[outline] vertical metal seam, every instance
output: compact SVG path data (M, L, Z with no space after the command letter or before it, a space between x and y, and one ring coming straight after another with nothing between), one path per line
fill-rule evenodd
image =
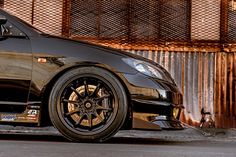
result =
M4 8L4 4L5 0L0 0L0 7L3 8Z
M189 7L189 12L188 10L189 14L189 40L192 41L192 0L190 0L188 1L190 6Z
M35 0L32 0L32 7L31 20L31 24L34 25L34 14L35 4Z
M62 19L62 33L61 31L62 36L69 37L70 35L70 24L71 26L70 18L71 2L71 0L63 0L63 4Z
M221 12L220 19L220 42L222 45L223 46L225 44L227 35L228 33L228 26L227 28L228 24L228 0L221 0L221 9L220 14Z
M101 5L102 1L103 0L96 0L96 5L97 13L96 18L97 36L98 40L101 39L101 35L100 37L101 33L101 23L102 9L102 3Z

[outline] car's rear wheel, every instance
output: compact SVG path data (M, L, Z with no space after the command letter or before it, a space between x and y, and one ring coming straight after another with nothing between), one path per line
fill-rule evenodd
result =
M62 76L58 80L55 84L50 94L49 101L49 113L51 120L53 124L64 136L70 140L83 142L102 141L106 140L117 132L123 124L127 113L127 100L125 91L122 85L116 77L111 73L103 69L95 67L83 67L68 71Z

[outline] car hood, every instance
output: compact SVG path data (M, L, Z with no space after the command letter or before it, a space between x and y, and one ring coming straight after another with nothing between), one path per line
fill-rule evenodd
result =
M141 59L142 61L142 59L146 60L145 58L128 52L117 49L110 47L101 45L86 41L82 40L78 40L67 38L56 36L48 34L40 34L44 37L50 39L58 39L63 41L75 43L81 45L102 51L110 53L117 55L119 55L123 57L125 57L125 56L137 59Z
M138 55L130 53L131 52L121 50L106 46L101 45L86 41L78 40L67 38L55 36L47 34L41 34L45 37L49 39L57 39L62 40L67 42L71 42L79 45L83 45L83 46L98 50L99 51L106 53L108 53L120 56L124 58L131 58L144 61L153 64L158 67L162 68L159 64L153 61Z
M148 62L158 67L164 71L166 71L160 65L150 60L140 56L124 51L104 46L98 45L91 43L83 41L69 39L46 34L42 34L38 37L36 37L32 38L32 49L34 54L39 53L58 56L63 56L66 58L75 58L78 60L75 62L92 62L100 64L108 65L108 66L113 68L116 72L133 73L131 74L137 73L137 70L132 67L131 67L125 63L122 59L123 58L130 58Z

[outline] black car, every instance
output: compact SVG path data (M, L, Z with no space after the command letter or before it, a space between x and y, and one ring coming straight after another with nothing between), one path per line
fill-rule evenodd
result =
M182 96L177 87L174 81L166 70L156 63L141 57L129 53L84 42L71 40L57 37L46 34L42 32L18 18L0 9L0 23L1 27L0 42L0 124L39 126L53 125L69 140L86 142L95 141L105 141L121 129L148 129L173 128L182 128L179 119L182 107Z

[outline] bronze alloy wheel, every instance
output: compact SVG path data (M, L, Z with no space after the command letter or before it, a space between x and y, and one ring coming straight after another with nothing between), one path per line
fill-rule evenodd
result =
M80 68L72 70L63 75L57 82L54 87L51 93L49 103L49 111L51 119L55 127L66 137L71 140L76 141L102 141L108 138L118 131L122 125L126 116L127 110L127 104L126 95L124 89L121 84L112 74L105 70L98 68L93 67Z

